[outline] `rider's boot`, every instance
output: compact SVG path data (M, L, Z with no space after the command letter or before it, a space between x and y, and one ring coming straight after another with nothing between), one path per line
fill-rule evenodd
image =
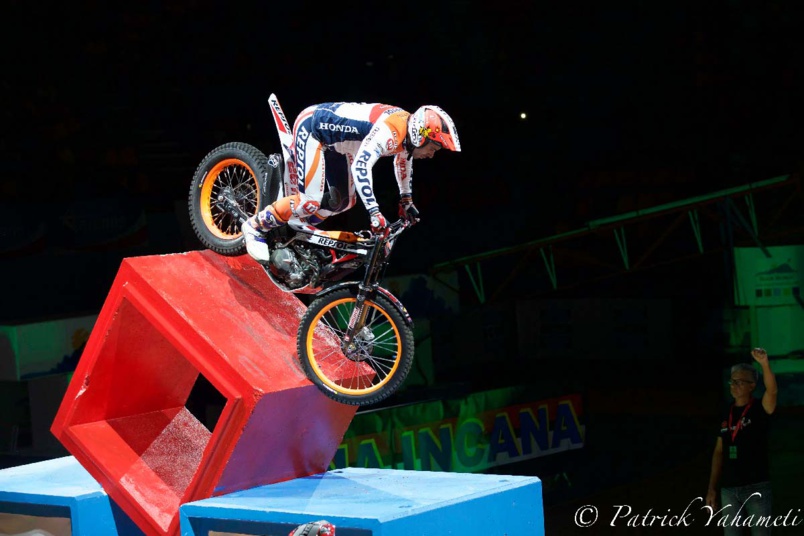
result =
M247 252L257 261L264 264L270 262L270 252L265 237L266 233L272 229L282 225L270 210L265 210L251 217L244 221L241 227L244 236Z

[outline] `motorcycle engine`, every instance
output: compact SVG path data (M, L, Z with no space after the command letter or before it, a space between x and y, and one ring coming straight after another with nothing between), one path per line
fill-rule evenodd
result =
M343 262L336 265L331 262L332 258L328 252L320 248L311 248L303 244L294 244L288 247L278 247L271 250L269 268L273 276L290 290L300 289L306 286L317 287L324 281L338 281L355 270L362 263L358 260Z
M301 288L309 283L310 279L310 270L306 270L300 261L292 248L287 247L283 248L278 248L273 250L270 257L270 269L273 275L283 282L288 288L293 289Z

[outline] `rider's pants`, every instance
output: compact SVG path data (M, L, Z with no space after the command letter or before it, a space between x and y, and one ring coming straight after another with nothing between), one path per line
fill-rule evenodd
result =
M304 220L308 223L316 225L332 215L348 210L355 204L356 196L353 178L350 171L353 156L349 154L344 155L325 148L316 137L312 121L313 107L309 107L300 114L294 125L294 142L292 151L298 177L298 193L281 198L265 208L258 216L258 222L265 229L273 226L270 215L279 224L284 224L292 218ZM325 184L329 187L330 202L322 206Z

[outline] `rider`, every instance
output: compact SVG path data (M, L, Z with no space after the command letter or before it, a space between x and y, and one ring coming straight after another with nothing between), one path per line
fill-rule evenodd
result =
M420 107L412 114L398 107L382 104L338 102L314 105L307 108L297 117L293 129L293 153L299 193L279 199L243 223L242 229L249 254L259 262L268 262L270 256L264 237L265 232L285 224L292 218L316 225L331 215L343 212L354 206L356 191L370 215L372 232L381 233L388 226L381 212L374 194L372 169L380 157L394 156L394 170L400 193L399 216L409 221L416 221L419 213L412 201L412 159L431 158L440 148L460 152L459 138L452 118L438 106L429 105ZM329 187L330 202L323 204L325 182Z

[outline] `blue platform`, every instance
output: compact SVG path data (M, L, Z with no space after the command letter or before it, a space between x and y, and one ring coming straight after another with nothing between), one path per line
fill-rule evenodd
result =
M376 469L346 468L185 504L180 507L181 529L182 536L208 536L211 531L244 534L286 534L291 528L303 523L325 519L336 526L338 536L410 536L444 534L460 534L464 536L544 536L544 525L541 481L535 477Z
M15 516L29 516L41 519L41 526L26 527L27 530L47 530L52 518L68 518L72 536L143 536L142 532L118 506L110 499L97 482L71 455L50 460L0 470L0 533L5 532L2 523L18 525Z
M460 534L464 536L544 536L542 482L535 477L376 469L346 468L185 504L180 507L181 536L209 536L211 532L234 534L284 535L300 524L325 518L336 526L338 536L409 536L439 534ZM38 529L62 536L144 536L142 532L107 495L100 486L72 456L0 470L0 533L12 534ZM54 522L68 523L69 530L53 531ZM23 522L35 524L20 528Z

